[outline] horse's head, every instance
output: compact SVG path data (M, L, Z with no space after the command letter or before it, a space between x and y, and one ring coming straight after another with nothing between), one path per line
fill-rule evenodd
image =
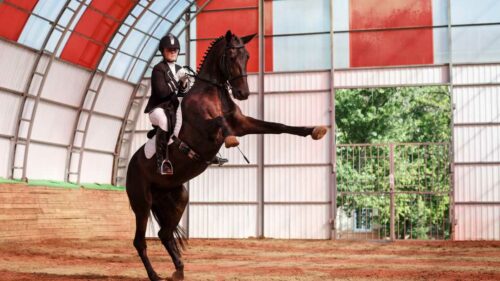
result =
M225 48L219 66L225 79L229 82L232 88L233 97L239 100L243 100L247 99L250 93L247 81L247 63L249 59L249 54L245 47L245 46L256 34L245 36L240 38L228 30L225 36Z

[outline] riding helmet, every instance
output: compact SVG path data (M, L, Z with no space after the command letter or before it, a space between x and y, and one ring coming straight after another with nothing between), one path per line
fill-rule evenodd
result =
M170 33L160 39L159 50L160 52L164 50L163 49L167 48L172 49L180 49L180 45L179 41L177 37Z

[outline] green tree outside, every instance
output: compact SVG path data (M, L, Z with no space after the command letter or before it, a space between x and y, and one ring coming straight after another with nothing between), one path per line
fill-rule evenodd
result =
M448 218L450 181L449 176L449 145L451 137L450 123L451 119L450 98L447 87L437 86L433 87L418 87L342 90L336 91L337 164L337 189L340 195L337 199L337 204L345 213L350 214L355 210L369 209L371 217L368 223L382 233L388 233L390 215L389 200L390 183L389 178L390 167L388 143L418 143L429 142L437 144L425 145L412 145L396 144L394 148L394 160L396 216L396 229L397 239L411 239L447 238L449 234ZM371 144L363 146L341 146L347 144ZM364 196L363 192L372 192ZM421 192L414 195L410 192Z

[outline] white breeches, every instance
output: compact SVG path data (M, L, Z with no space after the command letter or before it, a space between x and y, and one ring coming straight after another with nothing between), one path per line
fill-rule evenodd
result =
M149 118L152 124L160 127L162 130L167 131L168 125L168 120L163 109L161 108L155 108L154 110L149 113ZM180 104L176 112L176 122L174 130L174 134L177 135L180 131L180 129L182 125L182 115L181 106ZM181 103L183 98L177 98L179 99L179 103Z
M167 131L168 125L168 120L163 109L159 107L158 107L149 113L149 118L152 124L160 127L163 131Z

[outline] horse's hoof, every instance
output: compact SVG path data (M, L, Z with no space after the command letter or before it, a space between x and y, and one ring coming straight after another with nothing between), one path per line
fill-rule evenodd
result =
M149 277L150 280L153 281L161 281L165 279L160 278L156 273L150 276Z
M182 270L179 270L175 271L172 275L171 280L176 281L184 280L184 271Z
M311 132L311 136L314 140L318 140L320 139L326 134L327 130L328 129L324 126L319 126L314 128L312 134Z
M224 141L225 145L226 148L235 147L239 145L239 142L235 136L227 136Z

